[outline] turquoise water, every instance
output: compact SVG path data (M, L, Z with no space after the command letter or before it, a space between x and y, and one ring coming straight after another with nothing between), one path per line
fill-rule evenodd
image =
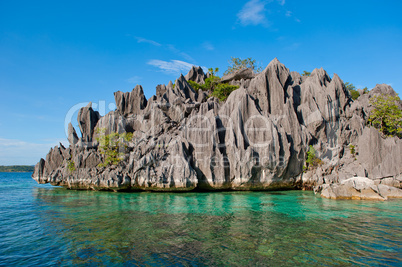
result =
M0 173L0 266L10 266L87 265L91 266L132 265L161 265L190 266L220 265L321 266L348 265L371 266L400 266L402 261L402 201L375 202L371 201L338 201L323 199L310 192L297 191L275 192L167 193L122 193L67 190L47 185L39 185L30 178L30 173Z

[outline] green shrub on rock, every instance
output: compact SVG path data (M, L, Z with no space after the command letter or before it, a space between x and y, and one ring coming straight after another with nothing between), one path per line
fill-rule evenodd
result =
M76 169L74 161L70 160L68 160L67 163L67 168L69 172L70 173L74 172Z
M204 91L208 91L212 92L209 97L215 97L219 99L221 101L225 101L232 91L233 91L239 88L239 86L234 85L230 85L227 83L223 83L219 82L221 81L220 77L216 75L219 70L218 68L212 69L214 68L209 68L209 74L210 74L209 78L206 78L204 84L199 84L193 81L189 80L188 82L192 88L196 91L200 89Z
M309 149L307 152L306 166L304 168L305 170L309 170L315 168L319 166L323 163L321 159L317 157L316 152L316 151L312 145L311 146L310 144Z
M374 107L368 121L371 125L378 129L386 136L393 136L395 135L401 138L402 136L402 111L397 104L400 100L398 96L393 97L384 95L378 95L380 96L375 96L370 99L370 104Z
M105 134L105 129L101 129L96 132L100 135L96 138L99 143L99 147L98 148L100 152L103 157L103 162L98 165L100 167L106 167L110 165L116 165L123 159L124 153L127 148L126 142L131 141L133 134L131 133L124 133L120 134L116 132L115 133Z
M197 93L199 89L202 89L203 91L202 85L201 85L194 81L190 80L187 81L193 89L194 89Z
M239 86L226 84L225 83L221 83L216 86L211 95L212 97L216 97L217 98L221 101L225 101L228 97L230 94L230 93L239 88Z
M353 89L352 89L350 90L349 91L351 96L353 100L359 99L357 98L361 95L360 94L357 90Z

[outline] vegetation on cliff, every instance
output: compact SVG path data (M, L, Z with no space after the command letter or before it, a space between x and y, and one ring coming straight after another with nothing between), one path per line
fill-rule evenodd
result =
M370 103L374 108L368 120L370 124L381 131L384 135L389 136L395 136L402 137L402 111L397 104L400 100L398 96L381 95L379 96L375 96L370 99Z
M309 149L307 152L306 166L304 166L305 171L306 170L309 170L315 168L319 166L323 163L321 159L317 156L317 152L311 144L309 147Z
M127 145L126 143L132 139L133 133L124 133L120 134L115 132L109 134L105 134L106 129L101 129L97 132L100 136L96 139L99 143L99 150L103 158L103 162L99 164L99 167L106 167L110 165L117 165L123 158Z
M257 73L261 71L262 69L261 67L257 67L256 60L250 57L243 60L241 58L235 57L230 57L232 58L228 61L230 65L229 65L227 70L224 73L224 75L227 75L235 72L240 70L249 68L253 70L253 71Z
M197 92L200 88L204 91L209 91L211 92L210 97L214 97L218 98L221 102L225 101L230 94L230 93L239 88L239 86L235 85L231 85L227 83L223 83L222 84L221 79L218 75L217 77L217 72L219 72L219 68L209 68L209 77L205 79L205 83L204 84L200 84L194 81L189 80L188 82Z

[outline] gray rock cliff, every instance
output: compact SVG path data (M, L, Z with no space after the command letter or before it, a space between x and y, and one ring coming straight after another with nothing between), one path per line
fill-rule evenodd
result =
M342 80L335 74L332 78L322 69L315 69L309 77L302 77L298 72L291 72L275 58L261 73L256 74L247 69L225 77L220 81L240 85L239 89L233 91L225 101L221 102L201 90L196 92L187 81L203 83L206 76L200 67L193 67L186 76L182 75L173 83L157 86L156 95L146 100L141 86L137 86L129 93L118 92L114 93L117 109L102 117L89 105L79 110L78 121L82 136L78 137L73 126L69 125L68 132L69 148L59 146L51 149L45 159L41 159L36 166L32 177L40 183L49 183L75 189L127 191L138 190L162 191L225 190L315 189L334 199L334 193L344 191L335 186L352 177L360 176L373 182L377 191L385 190L383 186L401 187L402 175L402 139L382 137L376 129L366 126L370 110L368 98L377 93L395 94L392 88L380 85L354 102ZM133 137L118 149L121 160L118 164L105 166L100 165L105 159L97 141L101 134L121 133L132 132ZM322 163L318 168L305 170L307 152L310 145L314 147ZM355 147L356 152L353 156L350 151L351 144ZM384 192L379 198L386 199Z

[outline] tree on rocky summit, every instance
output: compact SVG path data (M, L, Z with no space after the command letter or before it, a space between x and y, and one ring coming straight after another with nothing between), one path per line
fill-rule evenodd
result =
M254 71L256 72L260 72L261 71L261 67L257 67L256 62L256 60L255 60L250 57L243 60L240 58L234 57L230 57L232 58L228 61L230 65L226 71L225 70L224 75L226 75L242 69L250 68Z
M350 92L350 90L355 90L356 88L352 83L346 82L345 84L346 90L347 88Z
M353 100L356 100L360 95L360 94L357 90L351 89L353 90L349 90L351 96Z
M305 71L303 71L302 76L306 76L307 77L311 75L311 72Z
M350 93L351 96L353 100L356 100L360 95L360 94L356 89L356 87L351 83L347 82L344 84L346 88Z
M374 107L368 120L370 124L381 131L384 135L388 136L392 136L397 135L400 139L402 136L402 111L397 104L400 100L398 96L393 97L388 95L378 95L380 96L375 96L370 99L370 104Z
M222 102L226 100L230 94L230 93L239 88L239 86L235 85L231 85L227 83L223 83L222 84L221 79L217 74L220 68L210 68L208 69L209 77L205 79L205 83L203 84L197 84L196 82L189 80L188 82L192 87L193 89L197 91L200 89L211 92L209 96L218 98Z

